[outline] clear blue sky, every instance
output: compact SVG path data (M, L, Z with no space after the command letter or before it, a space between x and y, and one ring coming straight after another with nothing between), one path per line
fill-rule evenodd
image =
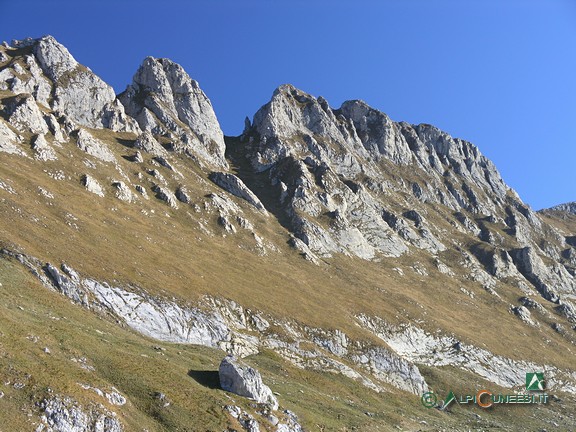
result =
M88 66L121 93L145 56L168 57L181 64L209 95L226 135L240 134L246 114L251 117L279 84L290 83L316 96L323 95L334 108L349 99L362 99L391 116L393 120L433 124L453 135L471 141L497 165L506 182L519 192L520 196L535 209L576 199L576 0L476 0L282 1L278 0L134 1L123 0L75 1L44 0L35 2L0 0L0 40L52 34L82 63Z

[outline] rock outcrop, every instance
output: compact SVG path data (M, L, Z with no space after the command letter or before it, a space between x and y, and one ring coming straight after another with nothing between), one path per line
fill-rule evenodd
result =
M556 263L551 266L546 265L542 259L533 248L529 247L524 248L511 251L511 255L518 269L535 287L545 299L555 303L559 302L562 293L573 297L576 293L576 282L571 274L560 264Z
M35 100L31 95L21 94L5 102L5 112L8 117L8 122L22 132L29 132L35 134L44 134L48 132L48 127L39 108Z
M257 196L236 176L232 174L219 172L212 172L209 177L213 182L225 190L247 201L259 210L267 214L266 209Z
M576 202L567 202L569 203L565 203L546 209L540 210L540 212L545 214L553 212L562 212L570 214L576 215Z
M87 174L82 177L82 184L85 186L86 190L97 195L101 197L104 197L104 192L102 187L98 182L98 181L91 176Z
M44 162L49 161L58 160L55 152L51 145L46 141L45 135L41 134L37 135L32 144L32 148L34 151L34 157L39 160Z
M129 203L133 202L135 196L129 186L125 182L121 181L116 181L111 184L116 190L116 197L120 200Z
M484 349L463 343L453 337L432 335L418 327L408 324L399 327L391 325L380 319L361 315L356 318L367 328L387 343L396 353L409 360L430 366L442 366L451 365L474 373L496 384L506 388L512 388L524 382L525 373L534 370L546 370L548 388L555 388L570 392L576 391L576 376L570 371L564 371L549 365L540 365L530 362L513 360L502 356L495 355ZM527 311L521 310L520 315Z
M134 148L138 149L151 154L155 156L165 153L164 149L158 142L154 137L151 132L146 130L141 134L139 135L137 139L134 143Z
M379 255L397 257L407 252L409 245L435 253L446 248L432 228L421 215L413 228L388 206L387 189L394 189L394 184L383 181L382 170L385 164L399 165L426 179L427 189L415 181L412 186L415 202L437 202L452 209L489 214L506 201L508 190L494 166L469 143L456 139L428 125L413 126L403 123L394 123L384 114L359 101L345 102L340 109L332 109L323 98L315 98L289 85L283 85L275 91L271 101L260 109L246 128L239 144L255 172L269 171L270 190L277 191L277 203L291 223L291 230L315 255L330 256L334 251L371 260ZM321 214L329 217L324 223L318 223ZM417 214L414 209L403 214Z
M115 162L116 158L105 143L94 137L94 136L84 129L80 129L77 134L76 144L78 148L90 155L104 162Z
M268 404L274 410L278 410L278 402L270 388L263 383L259 372L253 368L240 361L232 356L226 356L222 361L219 367L219 372L220 384L223 389L230 392L253 399L259 403Z
M121 432L125 429L117 418L115 413L110 412L101 407L84 407L69 397L55 397L50 399L46 399L41 402L40 406L43 412L42 421L42 427L36 431L53 432Z
M76 61L65 47L59 43L51 36L46 36L39 39L31 39L13 42L13 48L28 49L29 54L26 58L26 69L16 63L12 65L13 72L9 70L6 74L9 78L10 84L8 88L13 91L30 90L36 100L58 113L66 115L71 121L79 125L95 128L109 128L116 131L138 132L139 128L135 121L126 115L122 106L117 100L113 89L90 70Z
M198 158L214 166L227 167L228 165L224 156L225 149L224 138L210 101L200 88L197 82L191 79L181 66L168 59L159 59L147 57L134 76L133 81L119 97L127 112L137 120L142 130L170 138L174 149Z
M0 118L0 151L6 153L12 154L23 155L23 151L19 148L19 144L21 140L19 136Z

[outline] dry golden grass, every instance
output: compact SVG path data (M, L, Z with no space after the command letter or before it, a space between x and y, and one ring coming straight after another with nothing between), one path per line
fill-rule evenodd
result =
M496 288L503 300L498 300L460 273L454 278L438 274L427 254L415 249L403 257L372 262L337 256L317 266L304 260L285 244L288 232L271 217L267 218L254 211L241 200L235 200L256 223L256 230L263 237L275 243L280 251L261 256L238 245L254 244L247 231L223 237L212 216L200 213L182 204L176 211L152 197L131 205L115 199L111 182L121 178L112 165L97 162L98 170L88 169L81 161L91 159L70 143L58 150L61 161L40 163L30 159L8 156L0 169L0 179L9 179L19 195L11 195L2 190L0 238L19 246L24 252L56 264L64 261L82 273L112 283L141 286L153 294L178 297L186 302L195 302L200 296L207 294L229 298L247 307L259 309L280 317L289 317L309 326L341 329L355 338L372 338L355 324L353 316L359 313L381 316L394 323L423 317L429 330L443 329L470 343L488 348L494 353L541 362L552 361L562 367L572 365L572 354L562 339L549 328L531 329L507 311L510 306L523 294L517 288L503 284ZM139 181L135 174L139 171L150 177L141 166L124 160L121 156L131 154L133 150L111 142L118 137L109 131L97 131L98 138L106 140L117 155L120 165L132 182L149 186L148 180ZM107 198L103 199L85 191L79 182L83 173L90 173L106 188ZM201 208L206 190L224 193L207 181L200 183L191 181L187 186ZM184 158L179 158L176 167L187 178L196 179L203 174ZM430 223L442 229L452 229L440 211L431 210L427 216ZM458 272L458 254L449 251L439 254L439 258ZM410 270L414 262L421 262L433 276L423 277ZM198 230L198 219L206 217L215 235L208 235ZM55 172L62 169L70 179L58 182L43 171ZM55 199L46 199L37 192L39 185L53 194ZM461 286L476 294L474 301L459 290ZM525 342L530 339L538 343L541 350L535 351ZM466 235L458 233L456 237L464 244L470 241ZM169 178L166 168L155 166L159 171ZM404 277L395 272L393 267L403 268ZM178 186L173 179L169 186L174 189Z

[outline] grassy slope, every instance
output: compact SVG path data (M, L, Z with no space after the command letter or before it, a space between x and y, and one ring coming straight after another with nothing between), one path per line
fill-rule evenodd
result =
M217 431L236 426L222 413L221 406L234 403L251 411L250 401L218 390L215 373L223 352L202 347L160 343L143 337L70 303L66 298L43 287L17 263L0 258L0 390L6 394L0 401L0 431L33 430L33 422L37 421L35 403L48 394L48 388L55 394L70 395L84 405L101 404L116 412L128 431ZM459 431L461 427L498 428L505 424L512 430L532 430L549 425L552 420L567 421L569 405L554 403L553 409L560 412L560 417L546 408L536 411L526 407L496 409L486 413L478 408L455 407L450 414L422 408L417 397L400 392L377 394L344 377L293 368L269 351L247 359L261 371L266 382L278 393L281 405L298 413L308 430L344 431L349 430L436 430L440 427ZM472 388L497 388L473 376L451 368L422 368L430 384L442 395L450 389L466 391ZM113 407L91 391L82 389L78 383L88 384L106 391L113 385L130 400L123 408ZM71 360L83 357L95 371L87 371ZM157 392L164 393L171 404L166 408L153 396ZM523 429L521 418L528 416L527 429ZM19 390L14 388L14 383L24 383L25 387Z

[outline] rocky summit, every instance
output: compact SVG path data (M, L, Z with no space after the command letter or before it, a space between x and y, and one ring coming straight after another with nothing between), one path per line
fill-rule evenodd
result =
M278 87L236 138L224 136L217 118L218 109L182 67L166 58L146 57L123 92L119 95L51 36L4 43L0 48L0 390L2 429L45 431L233 431L534 430L576 430L576 219L573 202L535 213L503 180L495 166L471 143L426 124L399 123L362 101L346 101L338 108L289 84ZM493 406L471 398L485 389ZM540 386L535 393L531 376Z

